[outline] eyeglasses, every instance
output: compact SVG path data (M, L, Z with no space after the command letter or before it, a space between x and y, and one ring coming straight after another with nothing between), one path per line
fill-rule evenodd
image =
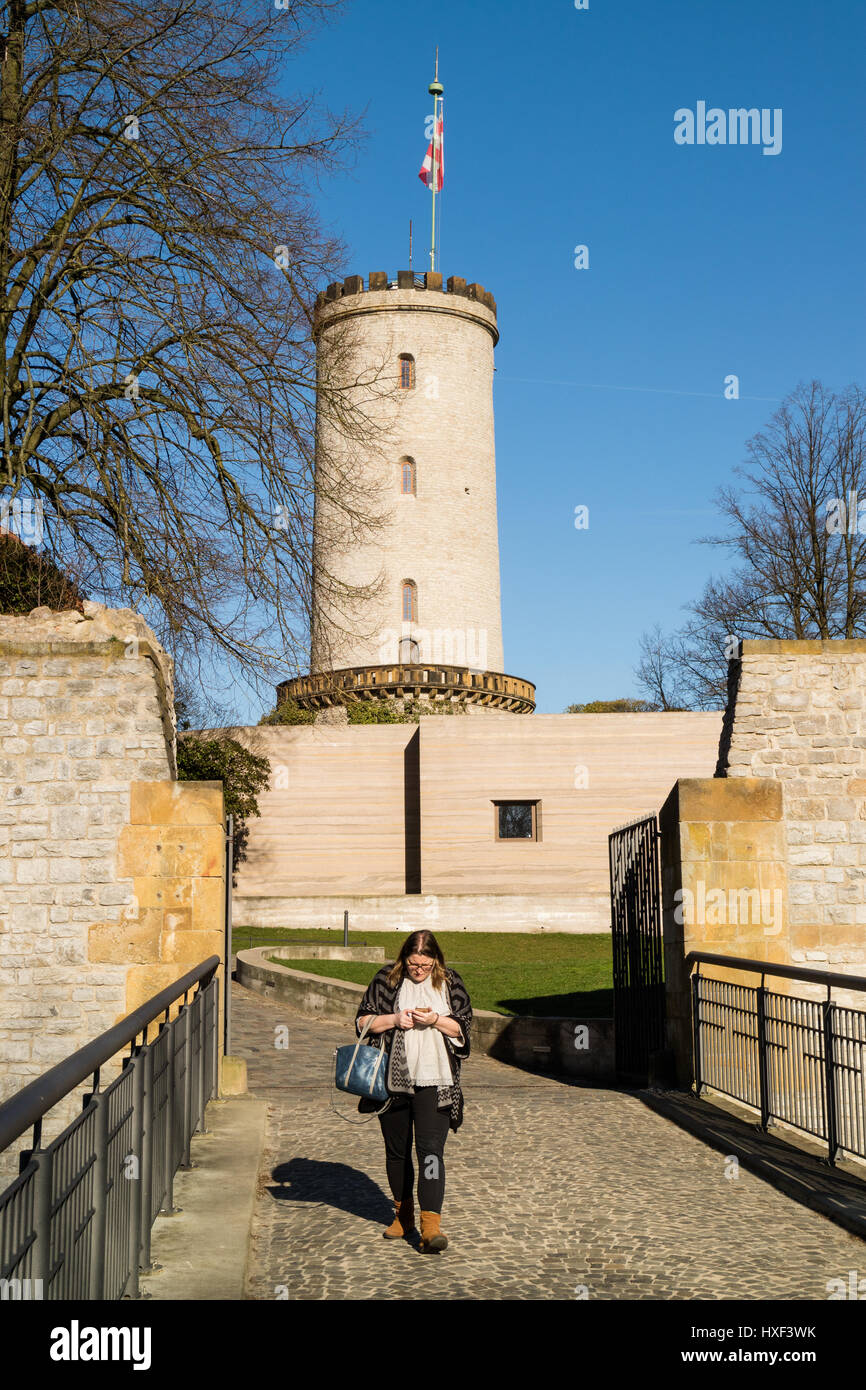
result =
M431 970L436 962L431 960L424 961L407 960L406 963L414 969L419 970Z

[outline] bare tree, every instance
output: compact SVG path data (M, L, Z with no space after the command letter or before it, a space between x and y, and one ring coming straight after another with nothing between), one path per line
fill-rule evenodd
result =
M655 699L662 685L675 690L694 708L724 704L726 685L725 665L737 638L849 638L866 634L866 391L854 385L836 395L815 381L796 387L764 430L747 443L748 464L735 470L746 487L724 487L716 500L730 528L725 536L705 538L704 543L729 548L738 562L728 578L709 580L700 598L690 606L691 617L680 631L665 639L658 630L642 638L638 680Z
M309 613L315 412L335 412L350 430L364 430L363 409L316 376L308 306L343 254L316 222L309 196L314 178L339 166L357 135L351 119L318 110L310 98L282 95L283 64L335 6L327 0L287 0L285 8L254 0L5 0L0 118L0 279L3 288L0 394L6 496L28 495L44 503L44 548L95 597L135 605L181 659L216 649L253 676L304 668ZM378 524L358 485L347 502L338 477L333 504L346 510L349 529Z
M691 706L692 700L689 693L684 692L682 674L677 661L678 647L676 640L665 636L662 631L660 625L656 624L652 631L643 634L640 640L640 660L636 672L637 679L647 695L650 708L659 711L680 710Z

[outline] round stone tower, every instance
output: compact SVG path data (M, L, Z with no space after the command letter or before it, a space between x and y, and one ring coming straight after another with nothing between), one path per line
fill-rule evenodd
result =
M400 696L455 699L522 712L534 709L534 685L503 674L493 410L493 352L498 336L495 300L483 287L452 276L443 288L441 273L404 271L390 284L384 271L350 277L318 295L312 328L317 348L319 411L317 423L311 674L281 684L278 695L309 707Z

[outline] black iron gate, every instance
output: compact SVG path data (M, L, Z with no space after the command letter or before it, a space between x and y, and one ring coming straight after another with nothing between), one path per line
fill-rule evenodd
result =
M651 1054L664 1048L664 1025L665 1011L658 855L659 831L655 814L623 826L609 835L612 925L616 1065L620 1078L638 1085L646 1085Z

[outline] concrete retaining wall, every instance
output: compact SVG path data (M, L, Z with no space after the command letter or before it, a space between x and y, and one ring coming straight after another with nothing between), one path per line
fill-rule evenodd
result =
M450 931L547 932L593 933L610 931L610 892L551 895L423 895L299 897L245 895L241 890L234 895L233 918L238 926L320 930L342 928L344 909L350 913L350 933L393 931L406 935L417 930Z
M279 947L270 947L262 948L266 953L277 949L283 951L293 959L373 962L384 965L386 958L384 948L380 946L353 946L296 944L292 942Z

